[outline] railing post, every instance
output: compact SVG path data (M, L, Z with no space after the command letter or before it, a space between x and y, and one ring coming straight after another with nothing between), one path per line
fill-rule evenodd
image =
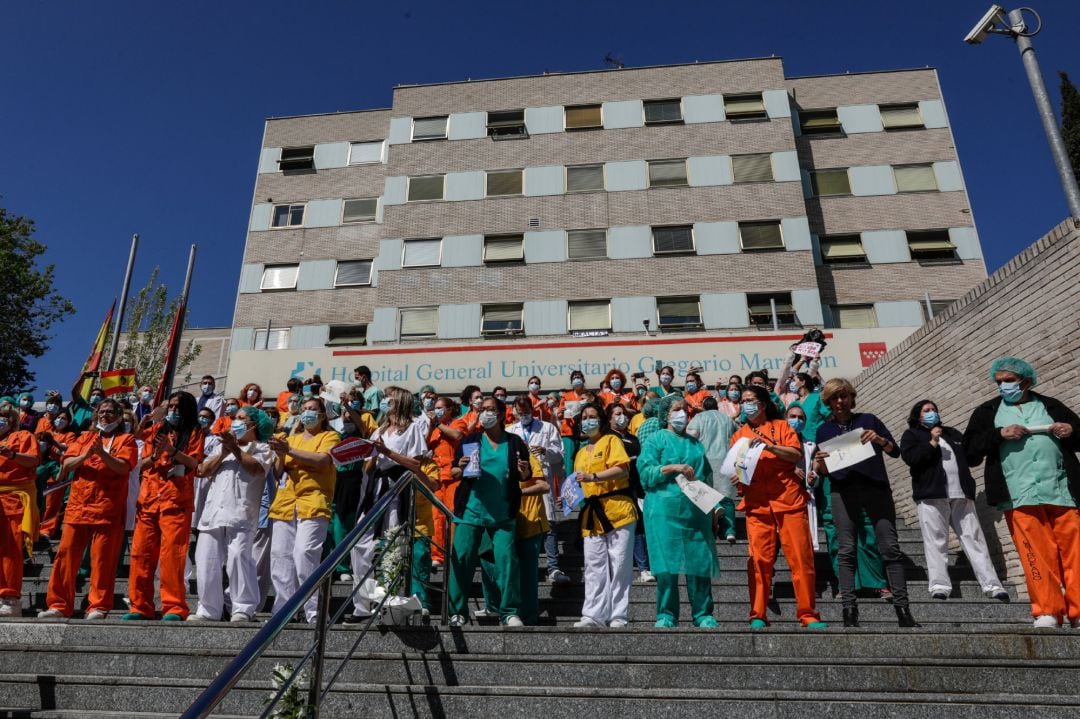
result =
M331 572L323 582L319 591L318 610L315 631L316 650L312 658L312 664L310 676L306 716L310 719L318 719L320 708L320 700L327 628L327 623L330 611L331 586L333 574Z
M404 573L399 592L399 596L406 597L410 596L413 568L413 544L415 540L416 514L416 499L415 492L410 484L409 488L404 491L402 495L408 494L409 508L406 531Z
M449 621L448 613L449 609L449 593L452 549L451 545L452 537L452 525L454 517L453 514L448 514L444 530L443 547L444 547L443 580L443 587L441 603L441 614L440 623L445 626Z

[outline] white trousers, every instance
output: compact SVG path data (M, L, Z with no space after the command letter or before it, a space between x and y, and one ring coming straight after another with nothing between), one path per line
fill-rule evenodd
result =
M605 534L584 537L584 573L585 595L581 616L602 625L606 625L615 620L628 622L631 584L633 577L633 546L636 521Z
M272 586L270 566L271 542L273 522L269 521L266 528L260 528L255 531L253 543L253 556L256 568L259 595L258 608L262 608Z
M948 574L948 543L950 526L956 534L983 591L1002 591L1003 588L989 555L987 544L972 500L966 499L940 499L918 500L917 507L929 579L928 588L930 593L940 592L951 593L952 583Z
M299 519L295 517L291 520L272 520L274 525L271 544L271 575L275 593L274 611L279 611L319 565L329 523L328 518ZM318 591L304 605L305 618L311 623L318 614Z
M372 599L362 586L372 568L377 542L385 531L400 525L399 499L395 498L387 508L381 520L375 523L369 531L362 535L350 551L350 561L352 569L354 594L353 593L354 616L365 617L370 616L374 607ZM362 489L362 497L368 490L367 482L373 481L366 475ZM358 515L357 524L363 521L366 515ZM376 573L370 575L371 580L377 580Z
M253 552L253 541L255 532L254 528L221 528L200 530L195 550L199 603L197 614L215 620L222 618L224 608L223 567L229 578L229 591L233 613L243 613L253 618L257 610L259 598L257 573Z

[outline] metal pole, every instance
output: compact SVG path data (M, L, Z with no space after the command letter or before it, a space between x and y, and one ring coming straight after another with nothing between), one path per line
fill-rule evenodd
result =
M303 716L313 719L318 719L320 708L320 699L327 629L327 622L330 611L330 602L332 573L325 579L318 598L318 614L316 619L315 640L317 647L312 657L307 707L307 713Z
M125 276L120 297L118 314L115 321L107 365L107 370L113 370L123 321L125 314L127 300L139 238L139 233L134 233L132 240Z
M776 307L776 303L775 298L770 298L770 302L772 319L772 323L774 331L776 331L779 329L779 325Z
M927 290L925 293L925 305L927 313L928 320L932 320L934 317L934 313L931 301L930 294Z
M1031 39L1017 33L1014 37L1034 96L1037 107L1063 187L1071 216L1080 219L1080 190L1070 162L1058 124L1043 78ZM1013 29L1022 32L1026 29L1022 10L1013 10L1008 13L1009 22Z
M186 321L187 305L195 260L197 250L197 246L192 243L189 253L189 259L182 291L180 298L180 311L178 315L181 325L176 334L175 343L170 349L170 353L177 359L170 371L166 384L166 396L171 394L178 362L179 350L182 340L183 323Z

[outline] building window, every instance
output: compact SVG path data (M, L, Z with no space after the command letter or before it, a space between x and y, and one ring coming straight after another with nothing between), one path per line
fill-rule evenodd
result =
M370 222L375 221L377 212L378 198L363 198L359 199L344 200L343 206L342 223Z
M354 142L350 144L349 165L374 164L383 162L383 141L379 141L359 142Z
M738 155L732 157L733 180L735 184L758 182L770 182L774 180L771 153Z
M400 338L434 337L437 333L438 327L438 307L429 307L427 308L412 308L400 310Z
M447 133L447 116L435 116L437 117L418 118L414 118L413 123L413 141L421 141L446 139Z
M848 265L852 264L863 265L867 263L866 255L859 235L854 234L850 235L837 235L820 237L819 242L823 263L829 265Z
M273 211L271 227L276 228L299 227L303 225L305 206L304 204L284 204L273 206Z
M604 165L594 165L566 166L566 192L601 191L605 189Z
M648 160L649 187L670 187L687 185L686 159L676 160Z
M831 307L834 323L837 327L847 329L857 329L876 328L878 324L875 310L872 304L864 305L839 305Z
M723 99L727 119L731 120L754 119L768 119L761 92L752 94L732 95L725 95Z
M573 301L568 303L569 319L569 331L574 332L596 330L610 330L610 302L606 300L592 300L588 301Z
M567 256L569 260L601 259L607 257L607 237L606 230L573 230L567 232Z
M441 239L420 239L416 240L406 240L403 244L403 250L402 267L414 267L437 266L441 263Z
M926 261L957 261L956 248L950 238L947 229L940 230L910 231L906 232L910 254L913 260L921 262Z
M772 302L775 301L777 324L781 327L791 327L797 325L795 313L790 293L760 293L747 295L747 301L751 326L770 330L773 326L773 313Z
M300 147L282 148L279 161L279 169L282 171L305 170L312 170L315 168L314 163L314 145Z
M298 265L269 265L264 268L260 285L260 289L264 291L283 290L291 290L296 288L298 272Z
M819 170L810 172L811 187L814 196L821 197L851 195L851 190L847 168L836 168L838 169Z
M523 235L518 234L510 235L486 236L484 240L484 250L483 259L485 263L520 262L524 261L523 246Z
M514 110L487 112L487 131L489 136L496 139L527 137L527 132L524 115L524 110Z
M703 329L701 315L699 297L687 297L657 298L658 326L661 331L683 329Z
M511 170L490 171L486 172L486 196L490 197L495 196L522 195L522 179L523 171L519 169Z
M643 101L645 125L653 125L683 123L681 99L671 99Z
M929 312L925 302L919 302L923 312L924 322L927 322L943 313L957 301L955 300L930 300Z
M667 254L690 253L695 252L695 246L692 226L687 225L683 226L652 227L653 247L654 254Z
M338 261L335 277L335 287L364 286L370 284L371 278L372 260L354 260L350 261Z
M358 325L331 325L329 329L329 336L326 346L356 345L367 345L367 325L360 324Z
M569 106L564 108L564 121L565 129L569 130L598 129L603 127L602 120L602 107L599 103L589 105Z
M879 107L883 128L889 130L923 128L924 124L917 102L909 104L883 105Z
M842 133L842 126L838 116L836 108L811 110L799 112L798 118L802 135L826 135Z
M255 329L253 343L253 349L258 350L281 350L288 349L290 328L270 329Z
M444 187L445 175L431 175L429 176L408 177L408 189L407 200L411 201L442 200L444 196Z
M902 166L893 168L897 189L899 193L933 191L939 190L932 165L926 164L924 165L914 165Z
M519 334L523 332L523 304L484 305L483 309L481 329L481 335L492 335Z
M742 251L775 250L780 250L784 249L781 225L780 221L758 221L754 222L738 222L738 229Z

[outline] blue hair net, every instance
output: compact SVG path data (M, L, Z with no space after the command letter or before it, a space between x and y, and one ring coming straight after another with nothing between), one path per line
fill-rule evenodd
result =
M1002 371L1011 372L1022 378L1030 380L1031 386L1035 386L1037 382L1037 375L1033 366L1026 361L1022 359L1014 357L999 357L993 361L989 371L989 377L993 382L997 372Z

